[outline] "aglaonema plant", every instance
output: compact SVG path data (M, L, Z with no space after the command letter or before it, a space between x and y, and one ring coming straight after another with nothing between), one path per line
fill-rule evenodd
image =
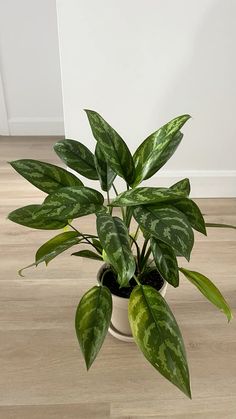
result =
M12 221L30 228L52 230L67 228L41 246L36 252L35 260L30 266L36 266L43 262L47 264L58 255L73 246L84 245L84 249L75 251L72 255L103 261L108 261L120 288L129 287L135 281L129 300L129 320L134 340L147 359L160 373L188 396L191 397L189 372L183 339L175 318L167 302L151 284L145 285L143 280L154 264L161 277L176 289L179 285L179 271L183 274L208 300L225 313L229 322L232 316L230 308L221 293L209 278L200 273L177 266L182 257L189 261L194 243L194 230L206 235L206 227L222 227L236 228L235 226L206 223L198 206L190 197L190 184L188 179L184 179L168 188L140 186L141 182L150 178L164 165L173 154L184 137L180 130L189 119L190 115L182 115L170 121L144 140L132 156L126 144L117 132L95 111L85 110L96 142L95 154L78 141L67 139L57 142L54 147L55 152L69 168L86 178L99 181L101 188L107 195L107 203L99 191L84 185L78 176L58 166L35 160L18 160L10 163L15 170L30 182L48 195L41 205L32 204L11 212L8 217ZM83 296L77 308L75 324L78 339L88 370L95 359L103 343L109 327L112 313L112 298L109 287L103 285L101 280L100 285L96 285ZM95 214L98 234L88 234L80 231L72 224L73 220L89 214ZM119 194L114 183L116 176L123 178L128 189ZM132 218L136 221L137 229L135 234L131 234L130 226ZM111 200L109 192L112 187L117 197ZM116 207L120 208L119 216L114 216L113 212ZM136 240L139 232L143 237L142 244Z

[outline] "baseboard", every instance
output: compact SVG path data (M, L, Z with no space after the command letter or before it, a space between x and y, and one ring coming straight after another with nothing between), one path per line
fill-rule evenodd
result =
M191 185L191 197L196 198L236 197L236 170L203 171L199 170L193 171L168 171L162 170L152 178L142 183L142 186L163 187L168 187L184 178L189 178ZM116 178L115 183L118 191L122 191L126 190L126 186L121 178ZM84 184L93 187L97 188L97 182L84 179ZM112 189L110 192L111 197L114 197L114 193Z
M38 118L29 118L18 117L14 118L10 118L8 121L10 135L20 136L23 135L64 135L64 123L62 118L58 118L54 117L50 118L46 117Z

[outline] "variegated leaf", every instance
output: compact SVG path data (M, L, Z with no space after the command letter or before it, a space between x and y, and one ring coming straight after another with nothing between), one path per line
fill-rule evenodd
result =
M107 162L112 169L116 173L120 176L125 179L128 184L131 185L134 179L134 164L132 156L126 144L117 132L96 112L91 110L85 110L95 139L96 139L99 144Z
M169 159L173 154L182 140L183 135L179 131L190 117L189 115L182 115L172 120L150 135L138 148L133 156L135 165L136 177L133 183L133 186L137 186L141 181L149 178L155 174Z
M35 160L26 159L19 160L10 162L11 166L20 174L32 184L41 190L49 194L54 192L59 189L66 186L82 186L83 184L78 178L71 173L64 169L60 167L47 163Z
M77 336L85 361L87 369L89 369L96 357L103 343L107 333L110 323L112 311L112 299L111 294L108 288L104 286L93 286L82 298L77 309L75 319L75 327Z
M165 202L178 200L187 196L183 192L175 191L170 190L172 189L166 188L144 187L139 187L124 192L119 195L112 201L111 206L132 206L152 204L161 202Z
M79 173L85 177L90 179L97 180L98 176L95 166L94 160L94 156L90 150L84 145L78 141L69 139L64 140L59 142L54 145L54 149L57 154L65 163L69 167Z
M189 397L191 397L189 374L184 344L182 336L174 316L166 302L159 292L150 286L136 286L132 292L129 301L129 321L135 341L147 360L167 379L176 386Z
M183 192L187 198L187 196L189 196L191 190L190 183L188 178L184 178L186 179L183 179L171 186L170 189L171 189L175 191Z
M188 260L189 260L194 241L193 231L189 222L184 214L171 205L163 204L158 204L156 205L147 205L134 207L133 212L134 217L143 229L153 236L169 245L182 255Z
M118 275L118 281L121 287L125 287L129 285L129 281L133 276L136 266L134 257L131 250L130 241L127 228L124 223L121 219L117 217L113 217L108 214L97 214L97 230L100 241L102 246L106 253L110 262L116 271Z
M174 250L170 246L163 242L153 237L151 237L150 241L152 252L157 269L163 278L169 283L175 287L179 286L179 273L177 259Z
M28 227L37 229L48 230L55 230L63 228L67 225L67 220L59 221L57 219L53 219L53 217L47 218L49 217L37 217L37 219L34 218L36 213L38 212L42 205L29 205L24 207L17 209L13 211L8 215L8 219L18 224Z
M105 159L105 157L98 143L97 144L95 150L95 155L94 157L95 165L100 182L102 190L107 191L109 191L116 176L116 174L110 167L107 163Z
M173 202L173 206L183 213L184 213L192 227L193 228L203 234L206 235L206 231L205 222L202 214L199 208L195 202L190 199L186 198Z
M55 218L59 220L72 219L76 218L93 213L95 213L102 210L103 206L104 199L102 194L91 188L85 187L65 187L67 188L62 188L53 194L48 196L45 200L40 209L33 215L36 220L42 217L45 218Z
M189 270L182 268L178 268L192 284L196 286L203 295L213 304L217 307L224 312L229 322L233 316L230 307L217 287L213 283L212 281L202 274L198 272Z
M98 254L90 250L85 250L87 249L83 250L73 253L71 254L74 256L82 257L91 259L103 261L103 258Z

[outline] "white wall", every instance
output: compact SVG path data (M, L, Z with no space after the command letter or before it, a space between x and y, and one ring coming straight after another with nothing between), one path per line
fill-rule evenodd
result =
M57 23L56 0L0 0L0 109L3 113L5 101L5 118L1 112L0 125L0 134L22 135L27 134L60 134L64 133L62 102Z
M235 0L128 0L57 0L63 92L65 129L67 138L76 138L86 142L89 147L94 148L94 143L83 108L96 109L123 136L132 150L150 133L167 121L181 113L190 113L193 117L184 129L185 137L176 154L156 177L146 183L154 185L167 184L181 177L190 176L193 186L193 196L236 196L236 130L235 126L236 92L236 61L235 50L236 28L235 22L236 4Z

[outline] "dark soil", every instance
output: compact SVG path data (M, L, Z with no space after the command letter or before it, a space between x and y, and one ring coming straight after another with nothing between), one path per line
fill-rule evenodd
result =
M103 285L107 286L110 290L112 294L121 297L125 298L129 298L131 293L133 289L137 284L133 277L130 281L130 287L125 287L119 288L119 285L117 281L117 276L115 272L108 267L104 269L103 278ZM164 283L163 279L157 270L155 269L148 271L142 278L138 278L140 282L145 285L149 285L153 287L158 291L161 289Z

